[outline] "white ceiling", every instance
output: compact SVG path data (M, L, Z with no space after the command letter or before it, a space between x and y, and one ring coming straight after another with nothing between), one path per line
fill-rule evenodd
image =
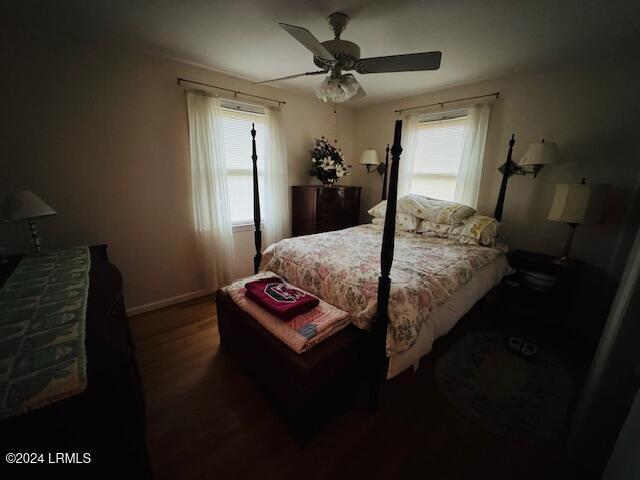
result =
M321 41L333 38L325 17L334 11L343 11L353 18L341 38L359 43L363 57L437 50L444 52L441 69L435 72L413 72L360 75L359 80L369 96L357 104L364 105L508 73L569 61L583 61L596 54L607 56L632 45L639 35L640 1L550 0L398 0L394 1L328 0L238 0L224 1L202 0L68 0L62 1L24 0L14 5L13 18L22 23L33 23L60 31L100 40L134 49L181 59L257 81L316 69L311 54L276 25L280 21L306 27ZM322 80L318 76L278 82L284 88L311 91Z

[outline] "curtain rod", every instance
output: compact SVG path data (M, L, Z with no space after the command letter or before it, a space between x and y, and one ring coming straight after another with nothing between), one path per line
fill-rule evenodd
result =
M286 104L286 101L283 101L246 93L239 91L217 86L187 79L179 77L178 76L177 81L179 85L183 82L186 82L199 85L221 90L233 93L235 98L238 94L246 96L260 99L277 103L279 105Z
M432 104L424 105L402 109L395 110L396 115L406 111L437 106L445 107L443 106L447 104L459 102L461 101L477 99L481 98L495 96L498 100L500 93L500 91L488 94L469 97L446 101L433 103Z

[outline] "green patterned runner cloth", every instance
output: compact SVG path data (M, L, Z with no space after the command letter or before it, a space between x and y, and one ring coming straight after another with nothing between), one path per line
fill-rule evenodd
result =
M0 418L16 415L35 409L79 393L86 388L86 366L85 343L86 309L89 284L90 256L87 246L51 252L43 255L24 257L0 291Z

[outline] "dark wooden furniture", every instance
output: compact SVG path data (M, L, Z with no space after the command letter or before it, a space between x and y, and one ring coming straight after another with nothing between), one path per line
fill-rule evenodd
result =
M238 360L255 380L280 407L294 436L305 445L313 436L318 425L310 417L325 413L336 393L336 388L353 389L360 379L367 382L371 410L375 411L379 404L380 393L388 368L386 348L390 286L390 271L393 264L398 177L401 149L402 120L396 120L395 125L391 168L389 174L389 194L384 223L381 253L381 273L378 284L377 311L373 319L370 333L359 332L352 326L330 337L303 354L296 354L259 324L255 319L240 309L223 290L216 293L219 332L221 344ZM293 235L301 235L349 227L358 224L360 187L293 186ZM514 144L510 143L508 158L509 162ZM307 404L323 408L308 409L303 406ZM252 143L255 151L255 137L252 130ZM340 395L343 400L349 395ZM253 196L257 198L257 188ZM499 203L504 201L503 194Z
M292 236L306 235L342 229L357 225L359 221L360 198L361 186L340 186L326 187L318 185L309 185L305 186L292 186Z
M258 272L262 256L261 252L262 248L261 219L260 210L259 189L259 185L257 165L257 157L255 137L256 135L255 124L252 124L251 137L252 135L252 168L253 190L254 229L254 241L256 252L254 259L254 274Z
M91 263L86 325L87 386L84 392L28 413L0 421L0 452L78 452L91 454L91 464L82 466L83 476L100 478L124 473L133 478L151 478L146 441L146 428L144 395L135 357L133 343L124 304L122 276L117 268L108 261L106 245L90 247ZM21 256L11 256L8 263L0 265L0 287L4 283L18 264Z
M507 186L508 178L513 172L513 166L514 164L512 160L513 147L515 143L515 135L514 133L509 141L509 147L507 157L504 165L499 168L503 176L501 182L498 198L494 214L494 218L498 221L502 221L502 217Z
M328 417L336 413L336 409L348 407L349 400L354 398L359 386L358 379L365 379L366 333L352 325L333 335L329 341L324 341L303 353L297 354L236 305L228 294L221 290L216 293L218 328L222 347L233 356L271 401L296 440L303 446L308 444Z
M543 254L520 250L509 253L508 260L515 273L505 277L500 285L501 301L510 318L515 318L535 323L539 326L546 326L563 328L566 320L570 314L571 308L576 296L580 273L583 267L581 262L573 260L560 260L559 258Z
M390 174L389 194L386 209L381 252L381 274L379 278L377 297L377 310L372 329L372 376L370 392L370 410L375 411L378 406L380 391L386 378L389 360L386 351L386 342L389 319L388 308L391 282L390 273L393 261L394 250L398 179L400 155L402 151L401 143L402 121L395 121L394 140L391 150L392 158L392 166Z
M383 184L381 196L381 201L387 200L387 187L388 183L387 179L388 177L389 163L389 154L390 148L389 144L387 144L385 156L385 161L383 169L384 170L383 177Z
M390 200L387 206L381 254L382 267L378 290L378 311L373 323L372 333L368 334L351 325L303 354L296 354L259 324L255 319L240 309L223 290L216 292L217 314L221 345L231 353L276 404L291 432L301 445L305 445L313 438L326 415L333 413L334 407L345 406L345 399L353 398L352 392L363 382L368 385L371 409L376 409L382 382L386 377L388 362L385 345L388 320L387 312L394 244L397 189L402 121L396 121L395 126L389 189ZM293 186L293 235L301 235L350 227L358 224L360 195L361 187ZM252 143L255 157L255 135L252 129ZM254 206L257 202L258 191L254 188Z

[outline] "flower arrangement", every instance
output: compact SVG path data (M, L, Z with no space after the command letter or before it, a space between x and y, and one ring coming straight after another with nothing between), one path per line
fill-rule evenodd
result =
M309 174L316 177L325 185L330 186L342 177L349 175L350 165L345 164L342 152L328 142L324 136L315 140L314 148L310 151L311 155L312 168Z

